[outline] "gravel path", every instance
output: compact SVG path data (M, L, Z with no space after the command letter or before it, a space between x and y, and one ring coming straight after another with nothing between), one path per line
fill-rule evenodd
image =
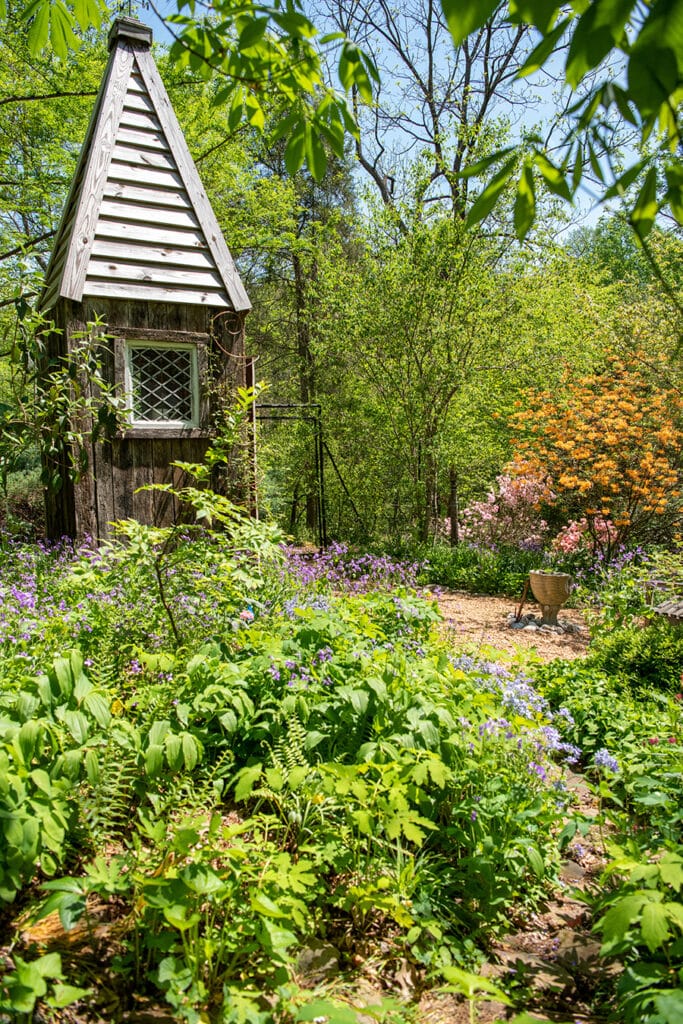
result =
M558 634L542 630L510 629L507 619L510 613L515 612L519 602L509 598L492 597L444 590L439 593L438 602L449 637L454 647L473 653L487 654L493 649L513 654L526 651L533 652L544 662L557 658L572 659L585 655L588 647L589 635L585 620L580 611L574 609L564 610L559 615L560 623L565 620L580 628L580 633ZM534 602L526 602L524 612L541 613Z

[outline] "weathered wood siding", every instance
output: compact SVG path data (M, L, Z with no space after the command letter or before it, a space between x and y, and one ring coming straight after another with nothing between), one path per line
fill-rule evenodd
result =
M163 524L174 521L179 511L172 496L138 490L152 483L179 483L178 470L170 467L172 460L200 462L210 441L212 421L222 384L245 385L243 338L244 317L251 306L216 220L150 52L152 32L133 18L116 19L110 33L110 56L47 271L40 308L55 321L54 351L66 355L77 344L76 334L99 317L109 340L103 354L105 377L124 389L126 345L131 342L181 343L195 347L199 380L199 425L185 429L172 423L139 422L105 443L86 444L88 471L74 484L62 464L63 488L47 498L48 534L106 539L112 520L134 517L145 523ZM83 414L72 427L87 436L91 426Z
M111 522L131 517L157 526L175 522L180 511L172 495L137 490L151 483L182 484L182 473L170 464L175 461L201 462L211 439L212 420L216 412L216 400L208 402L208 392L225 385L229 391L246 383L244 349L243 314L225 313L218 315L202 307L101 299L90 299L81 304L62 300L55 311L57 318L64 325L63 344L55 334L55 345L64 353L76 344L75 336L98 317L106 324L105 366L111 379L120 382L120 370L115 370L114 349L115 339L122 336L146 338L161 333L170 340L181 341L206 337L211 367L205 374L206 398L202 428L183 430L153 426L124 431L108 441L86 446L89 471L74 485L63 466L63 488L47 498L48 536L55 538L65 535L102 541L112 535ZM80 425L86 432L90 425L85 419Z

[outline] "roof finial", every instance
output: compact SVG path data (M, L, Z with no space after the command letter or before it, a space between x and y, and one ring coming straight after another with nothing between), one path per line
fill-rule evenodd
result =
M134 16L118 16L112 24L108 37L109 47L111 51L119 39L124 39L128 42L139 47L150 48L152 41L153 35L150 27L139 21ZM133 0L124 0L125 4L130 8Z

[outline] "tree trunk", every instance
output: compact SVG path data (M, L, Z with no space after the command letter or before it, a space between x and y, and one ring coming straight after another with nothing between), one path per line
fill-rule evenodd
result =
M315 391L314 366L310 340L310 315L306 285L306 275L299 256L295 252L293 259L296 311L297 352L298 356L300 401L303 405L314 401ZM315 531L318 519L317 479L313 487L307 490L305 501L306 505L306 526L309 531ZM310 476L310 460L306 459L307 470Z
M458 477L457 472L452 465L449 469L449 486L448 509L448 516L450 520L450 544L453 548L459 544L459 528L458 524L459 510L458 485Z

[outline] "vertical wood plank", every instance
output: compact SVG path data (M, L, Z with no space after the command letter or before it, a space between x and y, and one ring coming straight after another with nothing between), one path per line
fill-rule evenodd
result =
M151 491L143 491L135 492L146 485L154 482L153 475L153 441L137 438L130 441L133 459L131 486L133 493L133 517L142 523L150 524L154 523L153 495Z

